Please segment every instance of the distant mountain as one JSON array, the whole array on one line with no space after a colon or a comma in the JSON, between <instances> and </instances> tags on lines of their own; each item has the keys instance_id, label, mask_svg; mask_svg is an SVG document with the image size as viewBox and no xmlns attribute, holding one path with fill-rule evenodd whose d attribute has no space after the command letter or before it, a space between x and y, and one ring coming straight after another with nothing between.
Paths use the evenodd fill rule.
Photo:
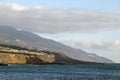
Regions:
<instances>
[{"instance_id":1,"label":"distant mountain","mask_svg":"<svg viewBox=\"0 0 120 80\"><path fill-rule=\"evenodd\" d=\"M84 61L94 62L107 63L112 63L114 62L106 58L98 56L94 54L88 53L84 51L79 49L75 49L65 45L59 42L58 42L48 39L43 38L31 32L30 32L23 30L18 30L11 27L5 26L0 26L0 44L4 44L18 46L25 48L36 49L41 49L51 51L64 53L67 56L74 59Z\"/></svg>"}]
</instances>

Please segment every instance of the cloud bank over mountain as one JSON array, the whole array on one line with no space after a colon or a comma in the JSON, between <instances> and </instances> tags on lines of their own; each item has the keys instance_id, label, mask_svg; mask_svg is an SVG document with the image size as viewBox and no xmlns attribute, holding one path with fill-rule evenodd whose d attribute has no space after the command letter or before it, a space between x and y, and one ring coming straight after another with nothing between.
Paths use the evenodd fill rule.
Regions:
<instances>
[{"instance_id":1,"label":"cloud bank over mountain","mask_svg":"<svg viewBox=\"0 0 120 80\"><path fill-rule=\"evenodd\" d=\"M97 40L94 41L90 40L84 40L84 41L73 39L74 40L70 40L62 41L62 43L63 43L70 46L78 48L86 48L96 50L101 50L104 51L102 50L116 51L120 51L120 40L113 41L109 41Z\"/></svg>"},{"instance_id":2,"label":"cloud bank over mountain","mask_svg":"<svg viewBox=\"0 0 120 80\"><path fill-rule=\"evenodd\" d=\"M78 9L67 9L53 8L37 6L33 7L23 6L13 3L3 4L5 3L0 3L0 25L7 25L12 26L16 28L28 30L33 32L42 33L63 33L74 32L83 33L96 32L113 29L120 28L120 14L111 13L97 12L91 12L86 10Z\"/></svg>"}]
</instances>

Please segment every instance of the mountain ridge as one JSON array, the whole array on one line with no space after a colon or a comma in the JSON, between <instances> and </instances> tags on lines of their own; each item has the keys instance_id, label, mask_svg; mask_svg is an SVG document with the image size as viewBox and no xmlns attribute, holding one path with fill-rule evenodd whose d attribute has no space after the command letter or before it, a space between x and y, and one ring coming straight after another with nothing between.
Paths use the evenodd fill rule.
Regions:
<instances>
[{"instance_id":1,"label":"mountain ridge","mask_svg":"<svg viewBox=\"0 0 120 80\"><path fill-rule=\"evenodd\" d=\"M7 26L0 26L0 43L16 46L24 47L35 49L42 49L50 51L58 52L62 52L63 53L67 56L74 59L84 61L95 62L108 63L112 63L114 62L106 58L98 56L93 54L91 54L79 49L75 49L65 45L59 42L58 42L48 39L43 38L31 32L30 32L23 30L18 30L14 28ZM92 58L91 56L92 55Z\"/></svg>"}]
</instances>

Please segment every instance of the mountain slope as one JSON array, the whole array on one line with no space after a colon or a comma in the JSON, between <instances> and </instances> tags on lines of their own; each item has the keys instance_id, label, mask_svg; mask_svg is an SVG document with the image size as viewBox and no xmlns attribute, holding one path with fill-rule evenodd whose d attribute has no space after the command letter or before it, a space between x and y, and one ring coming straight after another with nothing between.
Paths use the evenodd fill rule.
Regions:
<instances>
[{"instance_id":1,"label":"mountain slope","mask_svg":"<svg viewBox=\"0 0 120 80\"><path fill-rule=\"evenodd\" d=\"M67 46L55 41L43 38L37 35L27 31L21 30L17 30L11 27L4 26L0 26L0 44L5 44L18 46L23 47L35 49L41 49L57 52L61 52L65 54L67 56L71 58L84 61L95 62L108 63L112 63L112 61L103 57L100 57L94 54L91 54L83 51L79 49L75 49Z\"/></svg>"}]
</instances>

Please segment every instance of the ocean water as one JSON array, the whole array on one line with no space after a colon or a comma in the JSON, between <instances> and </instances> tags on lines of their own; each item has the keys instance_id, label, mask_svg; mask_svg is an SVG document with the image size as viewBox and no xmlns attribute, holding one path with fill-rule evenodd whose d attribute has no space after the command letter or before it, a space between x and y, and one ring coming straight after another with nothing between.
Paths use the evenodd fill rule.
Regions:
<instances>
[{"instance_id":1,"label":"ocean water","mask_svg":"<svg viewBox=\"0 0 120 80\"><path fill-rule=\"evenodd\" d=\"M16 65L4 66L0 66L0 80L120 80L120 65L118 64L115 65L115 64L104 65L100 64L83 64L79 65Z\"/></svg>"}]
</instances>

